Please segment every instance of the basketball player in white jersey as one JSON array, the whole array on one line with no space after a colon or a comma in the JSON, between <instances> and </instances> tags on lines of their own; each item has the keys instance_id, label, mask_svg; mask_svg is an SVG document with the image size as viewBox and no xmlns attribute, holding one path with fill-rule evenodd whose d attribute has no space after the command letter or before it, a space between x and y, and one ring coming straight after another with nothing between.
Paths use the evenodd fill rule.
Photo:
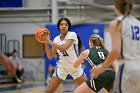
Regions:
<instances>
[{"instance_id":1,"label":"basketball player in white jersey","mask_svg":"<svg viewBox=\"0 0 140 93\"><path fill-rule=\"evenodd\" d=\"M133 7L133 1L131 0L114 0L115 8L115 12L118 16L117 18L110 23L109 30L111 35L112 41L112 49L110 53L105 61L102 65L98 65L94 70L94 67L91 71L91 73L95 76L93 77L98 77L99 73L100 74L117 58L120 53L120 52L123 54L124 68L123 66L121 81L120 85L121 89L120 93L139 93L140 91L140 79L139 81L140 75L140 22L134 17L130 15L131 11ZM122 53L121 51L121 47L122 49Z\"/></svg>"},{"instance_id":2,"label":"basketball player in white jersey","mask_svg":"<svg viewBox=\"0 0 140 93\"><path fill-rule=\"evenodd\" d=\"M60 59L58 63L52 78L51 79L49 85L47 89L47 93L54 93L55 91L61 83L62 81L66 79L67 75L70 74L76 82L79 85L85 81L86 81L86 77L82 68L80 65L77 69L73 68L73 65L75 61L76 60L79 53L78 44L80 45L79 48L82 46L78 43L80 43L80 38L79 40L75 32L73 32L69 31L71 26L71 23L69 19L65 18L61 18L58 22L57 25L61 34L56 37L55 37L53 41L51 41L49 37L45 37L44 44L45 42L45 47L48 58L50 59L58 52ZM52 49L49 48L49 45L53 46L52 47Z\"/></svg>"}]
</instances>

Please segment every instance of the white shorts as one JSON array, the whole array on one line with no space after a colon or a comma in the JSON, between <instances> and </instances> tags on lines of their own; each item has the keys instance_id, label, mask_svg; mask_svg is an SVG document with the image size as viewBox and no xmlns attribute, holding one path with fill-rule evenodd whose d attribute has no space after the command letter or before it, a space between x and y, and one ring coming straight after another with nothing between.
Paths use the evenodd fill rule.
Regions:
<instances>
[{"instance_id":1,"label":"white shorts","mask_svg":"<svg viewBox=\"0 0 140 93\"><path fill-rule=\"evenodd\" d=\"M84 76L85 74L83 68L79 67L78 69L75 69L71 66L66 66L58 65L55 70L53 74L53 76L57 77L63 80L65 80L68 74L72 76L74 80L80 77L80 76Z\"/></svg>"},{"instance_id":2,"label":"white shorts","mask_svg":"<svg viewBox=\"0 0 140 93\"><path fill-rule=\"evenodd\" d=\"M121 70L120 81L120 87L121 93L140 93L140 79L139 81L140 77L140 60L137 60L133 61L126 61L124 65Z\"/></svg>"}]
</instances>

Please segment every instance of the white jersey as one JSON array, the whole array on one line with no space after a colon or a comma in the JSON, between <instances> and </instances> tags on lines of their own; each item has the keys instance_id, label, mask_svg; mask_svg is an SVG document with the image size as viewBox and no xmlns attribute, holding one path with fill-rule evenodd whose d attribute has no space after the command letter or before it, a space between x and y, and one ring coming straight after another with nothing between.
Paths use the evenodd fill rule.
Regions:
<instances>
[{"instance_id":1,"label":"white jersey","mask_svg":"<svg viewBox=\"0 0 140 93\"><path fill-rule=\"evenodd\" d=\"M139 72L140 68L140 23L137 19L132 16L128 15L130 16L125 17L123 21L122 22L122 28L121 32L122 42L122 51L124 58L125 59L120 61L124 61L124 65L122 65L120 69L120 73L118 74L120 74L119 79L120 77L119 84L119 90L123 91L118 93L139 93L140 89L140 80L139 82L140 74L140 70ZM122 19L123 17L124 16L120 16L119 18L118 16L118 19Z\"/></svg>"},{"instance_id":2,"label":"white jersey","mask_svg":"<svg viewBox=\"0 0 140 93\"><path fill-rule=\"evenodd\" d=\"M57 49L57 51L59 55L60 59L58 64L60 64L64 66L72 65L76 60L78 56L78 40L77 36L75 32L72 32L68 31L66 36L65 36L64 40L61 40L60 37L62 35L57 35L59 36L55 37L53 42L57 43L58 44L63 46L69 39L73 39L74 41L74 43L69 47L70 48L66 50L68 51L62 52L61 51Z\"/></svg>"},{"instance_id":3,"label":"white jersey","mask_svg":"<svg viewBox=\"0 0 140 93\"><path fill-rule=\"evenodd\" d=\"M127 16L122 22L122 32L121 30L122 34L121 32L123 44L123 54L126 60L127 59L140 59L140 23L137 19L132 16ZM119 18L122 17L121 15Z\"/></svg>"}]
</instances>

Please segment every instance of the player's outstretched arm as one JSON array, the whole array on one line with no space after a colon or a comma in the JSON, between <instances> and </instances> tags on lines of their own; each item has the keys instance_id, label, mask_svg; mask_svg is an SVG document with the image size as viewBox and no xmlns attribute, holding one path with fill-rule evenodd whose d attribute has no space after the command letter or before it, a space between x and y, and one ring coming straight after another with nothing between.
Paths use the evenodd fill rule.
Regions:
<instances>
[{"instance_id":1,"label":"player's outstretched arm","mask_svg":"<svg viewBox=\"0 0 140 93\"><path fill-rule=\"evenodd\" d=\"M88 56L89 52L88 48L87 50L84 50L80 55L76 61L74 62L73 66L74 68L78 68L79 67L82 62L83 64L84 58L85 60Z\"/></svg>"}]
</instances>

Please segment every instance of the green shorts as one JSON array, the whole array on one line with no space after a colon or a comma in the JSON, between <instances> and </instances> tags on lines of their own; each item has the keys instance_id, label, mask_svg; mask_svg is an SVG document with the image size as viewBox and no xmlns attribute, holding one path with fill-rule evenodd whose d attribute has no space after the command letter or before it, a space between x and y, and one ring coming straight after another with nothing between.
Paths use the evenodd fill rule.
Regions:
<instances>
[{"instance_id":1,"label":"green shorts","mask_svg":"<svg viewBox=\"0 0 140 93\"><path fill-rule=\"evenodd\" d=\"M86 85L87 83L88 87L90 87L93 91L98 92L103 88L105 88L109 93L110 91L113 87L113 83L115 79L115 72L113 70L109 69L110 70L105 70L105 72L104 72L98 76L99 77L95 79L93 78L88 78L86 81Z\"/></svg>"}]
</instances>

